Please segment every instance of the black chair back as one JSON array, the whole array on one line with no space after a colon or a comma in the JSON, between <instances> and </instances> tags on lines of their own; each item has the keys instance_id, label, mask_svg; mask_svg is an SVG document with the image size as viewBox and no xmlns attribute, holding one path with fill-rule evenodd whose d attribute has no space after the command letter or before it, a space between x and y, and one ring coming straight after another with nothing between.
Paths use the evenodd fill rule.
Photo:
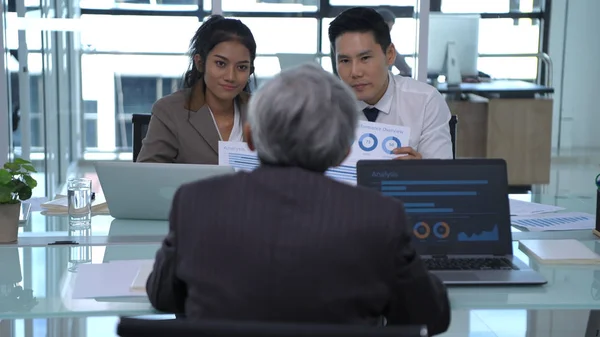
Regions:
<instances>
[{"instance_id":1,"label":"black chair back","mask_svg":"<svg viewBox=\"0 0 600 337\"><path fill-rule=\"evenodd\" d=\"M133 114L132 118L133 130L133 161L136 162L138 156L141 150L142 142L146 135L148 128L150 122L151 116L150 114Z\"/></svg>"},{"instance_id":2,"label":"black chair back","mask_svg":"<svg viewBox=\"0 0 600 337\"><path fill-rule=\"evenodd\" d=\"M148 320L122 317L118 325L117 334L121 337L204 337L306 337L310 336L321 337L428 337L426 326L395 326L379 327L352 325L291 324L281 323L244 322L224 321L188 321L180 319L168 320Z\"/></svg>"},{"instance_id":3,"label":"black chair back","mask_svg":"<svg viewBox=\"0 0 600 337\"><path fill-rule=\"evenodd\" d=\"M457 127L458 119L456 115L452 115L450 120L449 122L449 126L451 138L452 146L453 159L457 158L456 157L456 131Z\"/></svg>"}]
</instances>

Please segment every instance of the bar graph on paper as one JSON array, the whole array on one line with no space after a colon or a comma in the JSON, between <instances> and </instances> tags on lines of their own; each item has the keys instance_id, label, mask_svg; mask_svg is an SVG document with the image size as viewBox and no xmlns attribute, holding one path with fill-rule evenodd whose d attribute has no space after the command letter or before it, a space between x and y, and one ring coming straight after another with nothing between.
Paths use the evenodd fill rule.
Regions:
<instances>
[{"instance_id":1,"label":"bar graph on paper","mask_svg":"<svg viewBox=\"0 0 600 337\"><path fill-rule=\"evenodd\" d=\"M580 230L593 229L595 226L595 216L586 213L572 212L566 212L562 213L543 214L528 216L514 216L510 219L512 224L530 231L544 231L567 230Z\"/></svg>"}]
</instances>

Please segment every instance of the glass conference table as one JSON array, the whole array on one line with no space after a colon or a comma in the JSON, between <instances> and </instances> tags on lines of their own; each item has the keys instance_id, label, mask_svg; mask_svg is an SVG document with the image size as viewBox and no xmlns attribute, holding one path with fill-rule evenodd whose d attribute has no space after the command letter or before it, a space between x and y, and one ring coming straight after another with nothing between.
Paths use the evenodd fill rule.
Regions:
<instances>
[{"instance_id":1,"label":"glass conference table","mask_svg":"<svg viewBox=\"0 0 600 337\"><path fill-rule=\"evenodd\" d=\"M159 314L150 305L146 297L102 299L74 299L71 295L77 275L77 267L85 263L104 263L117 260L152 259L160 243L149 244L130 244L55 246L36 246L26 247L6 246L0 247L0 264L2 268L0 279L0 295L16 285L32 296L23 295L18 300L0 296L0 320L78 318L150 315ZM544 275L548 281L548 285L527 287L448 287L453 313L452 330L462 336L472 336L468 332L496 324L499 319L512 319L520 330L548 331L555 320L551 319L560 312L561 318L572 314L574 320L588 317L590 310L600 310L600 265L586 265L566 266L538 265L518 249L518 243L514 242L515 254ZM570 237L580 239L591 249L600 252L600 244L588 236L588 231L571 232ZM583 319L582 324L552 328L570 332L584 330L588 321ZM499 336L497 329L507 329L507 325L499 325L493 334L476 334L476 336ZM509 331L513 337L516 327L511 326ZM515 322L528 322L523 327ZM556 237L545 235L549 240Z\"/></svg>"},{"instance_id":2,"label":"glass conference table","mask_svg":"<svg viewBox=\"0 0 600 337\"><path fill-rule=\"evenodd\" d=\"M23 296L21 301L11 302L0 298L0 332L3 324L13 324L44 320L48 322L66 319L86 322L88 331L81 330L72 336L95 336L94 331L110 322L112 332L118 316L130 316L160 314L153 310L145 297L106 300L84 299L72 299L71 293L79 265L86 263L100 263L118 260L152 259L168 229L167 221L118 220L108 216L93 216L91 229L84 231L70 231L67 218L59 216L44 216L39 213L32 213L28 222L21 228L18 245L0 246L0 264L2 268L0 279L0 295L16 283L30 293L36 300ZM600 308L600 265L587 265L565 266L539 265L519 250L516 240L527 239L556 239L571 238L580 240L593 250L600 252L600 247L591 231L537 232L526 232L513 228L514 249L517 256L543 274L548 280L548 285L529 287L450 287L449 292L453 313L451 329L444 336L452 337L465 336L487 337L502 336L549 336L548 331L553 331L552 336L583 336L588 326L600 325L600 318L596 320L597 312ZM557 203L555 198L541 196L533 201L566 207L568 211L580 211L593 213L595 209L595 198L563 198ZM79 245L64 246L47 244L59 240L75 240ZM517 195L516 199L529 200L527 196ZM57 332L46 336L64 336ZM96 322L97 329L91 328L91 322Z\"/></svg>"}]
</instances>

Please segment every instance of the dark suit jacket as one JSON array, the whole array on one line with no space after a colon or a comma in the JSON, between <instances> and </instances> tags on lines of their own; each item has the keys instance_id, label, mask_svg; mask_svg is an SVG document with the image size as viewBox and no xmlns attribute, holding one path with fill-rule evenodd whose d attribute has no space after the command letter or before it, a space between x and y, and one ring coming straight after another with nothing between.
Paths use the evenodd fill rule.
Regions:
<instances>
[{"instance_id":1,"label":"dark suit jacket","mask_svg":"<svg viewBox=\"0 0 600 337\"><path fill-rule=\"evenodd\" d=\"M449 301L444 285L427 271L411 244L411 236L402 204L373 190L342 184L317 173L291 167L263 166L251 173L241 173L185 185L175 194L170 217L170 231L156 257L154 268L147 282L147 290L152 306L161 311L184 314L189 318L326 323L379 324L383 315L389 324L427 324L432 334L447 330L450 319Z\"/></svg>"}]
</instances>

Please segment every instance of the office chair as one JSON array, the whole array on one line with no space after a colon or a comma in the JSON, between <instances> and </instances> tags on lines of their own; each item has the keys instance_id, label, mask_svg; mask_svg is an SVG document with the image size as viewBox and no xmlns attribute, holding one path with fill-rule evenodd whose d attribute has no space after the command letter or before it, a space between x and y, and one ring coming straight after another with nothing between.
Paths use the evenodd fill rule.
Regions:
<instances>
[{"instance_id":1,"label":"office chair","mask_svg":"<svg viewBox=\"0 0 600 337\"><path fill-rule=\"evenodd\" d=\"M306 337L310 336L327 337L428 337L426 326L392 326L382 327L346 325L303 324L254 322L218 321L187 321L182 319L168 320L148 320L122 317L117 328L117 334L121 337L200 337L204 336L209 337Z\"/></svg>"},{"instance_id":2,"label":"office chair","mask_svg":"<svg viewBox=\"0 0 600 337\"><path fill-rule=\"evenodd\" d=\"M133 114L132 118L133 130L133 161L135 162L141 150L142 142L146 135L148 128L150 122L151 116L150 114Z\"/></svg>"},{"instance_id":3,"label":"office chair","mask_svg":"<svg viewBox=\"0 0 600 337\"><path fill-rule=\"evenodd\" d=\"M457 116L452 114L449 124L451 138L452 146L453 159L456 159L456 131L458 120Z\"/></svg>"}]
</instances>

